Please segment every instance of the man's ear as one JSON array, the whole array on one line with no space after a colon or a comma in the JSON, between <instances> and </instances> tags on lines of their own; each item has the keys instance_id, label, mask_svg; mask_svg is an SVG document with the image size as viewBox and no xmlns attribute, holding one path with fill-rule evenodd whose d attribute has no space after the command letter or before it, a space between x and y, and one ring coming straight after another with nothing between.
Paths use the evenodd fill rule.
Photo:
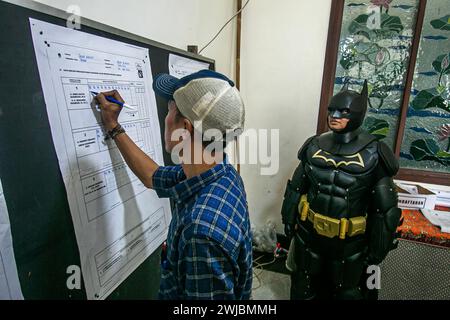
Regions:
<instances>
[{"instance_id":1,"label":"man's ear","mask_svg":"<svg viewBox=\"0 0 450 320\"><path fill-rule=\"evenodd\" d=\"M194 129L193 125L192 124L188 119L185 118L183 119L184 129L188 131L192 134Z\"/></svg>"}]
</instances>

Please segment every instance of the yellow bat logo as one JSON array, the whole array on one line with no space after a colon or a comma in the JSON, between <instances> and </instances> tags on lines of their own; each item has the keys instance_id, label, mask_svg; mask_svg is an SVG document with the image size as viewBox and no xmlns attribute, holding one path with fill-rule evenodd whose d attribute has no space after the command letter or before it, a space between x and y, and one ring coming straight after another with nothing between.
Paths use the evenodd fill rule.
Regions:
<instances>
[{"instance_id":1,"label":"yellow bat logo","mask_svg":"<svg viewBox=\"0 0 450 320\"><path fill-rule=\"evenodd\" d=\"M311 157L325 160L326 163L331 163L337 168L342 165L343 166L349 166L353 164L364 168L365 164L363 159L360 153L355 154L350 156L343 156L343 158L350 159L355 159L357 160L349 161L343 161L337 162L333 159L329 157L330 153L324 151L320 149Z\"/></svg>"}]
</instances>

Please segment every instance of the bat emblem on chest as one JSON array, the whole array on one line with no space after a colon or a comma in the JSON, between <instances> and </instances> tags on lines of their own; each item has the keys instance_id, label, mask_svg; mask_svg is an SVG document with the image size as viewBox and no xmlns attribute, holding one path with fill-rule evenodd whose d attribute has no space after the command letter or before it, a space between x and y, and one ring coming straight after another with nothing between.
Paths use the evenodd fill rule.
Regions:
<instances>
[{"instance_id":1,"label":"bat emblem on chest","mask_svg":"<svg viewBox=\"0 0 450 320\"><path fill-rule=\"evenodd\" d=\"M363 168L365 167L365 164L363 159L360 153L355 154L349 156L335 157L329 153L320 149L312 156L312 158L324 160L327 164L330 163L335 167L338 168L341 166L346 166L355 165L359 166Z\"/></svg>"}]
</instances>

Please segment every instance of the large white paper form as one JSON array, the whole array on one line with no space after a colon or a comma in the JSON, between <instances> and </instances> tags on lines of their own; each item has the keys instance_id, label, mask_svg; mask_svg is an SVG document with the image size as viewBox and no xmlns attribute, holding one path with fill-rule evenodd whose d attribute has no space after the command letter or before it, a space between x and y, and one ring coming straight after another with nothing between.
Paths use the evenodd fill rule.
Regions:
<instances>
[{"instance_id":1,"label":"large white paper form","mask_svg":"<svg viewBox=\"0 0 450 320\"><path fill-rule=\"evenodd\" d=\"M173 54L169 54L169 74L177 78L181 78L186 76L204 69L209 69L209 64L180 56Z\"/></svg>"},{"instance_id":2,"label":"large white paper form","mask_svg":"<svg viewBox=\"0 0 450 320\"><path fill-rule=\"evenodd\" d=\"M9 217L3 191L2 185L0 180L0 300L23 300L23 297L18 276L14 254Z\"/></svg>"},{"instance_id":3,"label":"large white paper form","mask_svg":"<svg viewBox=\"0 0 450 320\"><path fill-rule=\"evenodd\" d=\"M138 110L123 109L119 121L135 143L159 164L163 165L162 147L154 93L151 88L152 76L148 49L143 48L43 22L30 18L31 31L53 139L65 185L79 249L87 295L89 299L104 299L141 263L166 239L167 229L171 216L169 202L158 198L155 192L146 188L129 169L112 140L105 140L105 133L98 108L93 102L91 91L100 92L117 89L125 101Z\"/></svg>"}]
</instances>

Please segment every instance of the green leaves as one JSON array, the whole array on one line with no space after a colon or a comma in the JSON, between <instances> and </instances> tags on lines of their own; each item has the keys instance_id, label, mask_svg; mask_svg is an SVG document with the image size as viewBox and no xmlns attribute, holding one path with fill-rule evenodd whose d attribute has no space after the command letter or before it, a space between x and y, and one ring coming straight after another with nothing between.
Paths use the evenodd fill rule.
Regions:
<instances>
[{"instance_id":1,"label":"green leaves","mask_svg":"<svg viewBox=\"0 0 450 320\"><path fill-rule=\"evenodd\" d=\"M436 107L444 110L450 112L450 108L448 104L436 89L432 88L433 89L428 89L420 91L415 98L410 106L416 110L421 110Z\"/></svg>"},{"instance_id":2,"label":"green leaves","mask_svg":"<svg viewBox=\"0 0 450 320\"><path fill-rule=\"evenodd\" d=\"M362 35L369 39L371 39L373 31L373 29L368 28L368 23L369 15L365 14L363 14L354 19L351 23L348 29L349 33Z\"/></svg>"},{"instance_id":3,"label":"green leaves","mask_svg":"<svg viewBox=\"0 0 450 320\"><path fill-rule=\"evenodd\" d=\"M441 159L445 159L443 160L448 159L450 162L450 153L445 151L440 151L436 153L436 156Z\"/></svg>"},{"instance_id":4,"label":"green leaves","mask_svg":"<svg viewBox=\"0 0 450 320\"><path fill-rule=\"evenodd\" d=\"M386 13L381 14L380 27L379 29L374 27L369 27L370 22L369 20L370 16L366 14L361 15L354 19L349 26L348 31L352 34L364 35L367 39L371 40L375 37L379 37L386 38L395 34L399 34L403 31L404 27L402 23L400 18L396 16L392 16Z\"/></svg>"},{"instance_id":5,"label":"green leaves","mask_svg":"<svg viewBox=\"0 0 450 320\"><path fill-rule=\"evenodd\" d=\"M439 108L444 110L450 113L450 107L449 102L442 96L445 92L446 87L440 82L443 75L450 73L450 53L439 56L432 64L435 71L439 73L440 77L439 80L439 84L434 88L423 90L419 92L411 104L412 107L416 110L421 110L431 108Z\"/></svg>"},{"instance_id":6,"label":"green leaves","mask_svg":"<svg viewBox=\"0 0 450 320\"><path fill-rule=\"evenodd\" d=\"M404 28L400 18L396 16L391 16L387 14L382 14L381 23L381 28L388 31L398 33L402 32Z\"/></svg>"},{"instance_id":7,"label":"green leaves","mask_svg":"<svg viewBox=\"0 0 450 320\"><path fill-rule=\"evenodd\" d=\"M389 123L385 120L379 119L372 117L367 117L365 121L364 126L368 132L375 136L380 140L385 138L388 136L390 129Z\"/></svg>"},{"instance_id":8,"label":"green leaves","mask_svg":"<svg viewBox=\"0 0 450 320\"><path fill-rule=\"evenodd\" d=\"M430 139L423 139L414 141L411 145L410 152L413 157L416 161L423 161L427 160L434 161L438 162L446 166L450 165L450 153L441 150L438 144L434 140Z\"/></svg>"},{"instance_id":9,"label":"green leaves","mask_svg":"<svg viewBox=\"0 0 450 320\"><path fill-rule=\"evenodd\" d=\"M439 19L433 20L432 19L431 24L435 29L444 30L450 31L450 14Z\"/></svg>"},{"instance_id":10,"label":"green leaves","mask_svg":"<svg viewBox=\"0 0 450 320\"><path fill-rule=\"evenodd\" d=\"M439 56L432 64L435 71L436 70L438 73L443 75L448 74L450 73L450 53Z\"/></svg>"}]
</instances>

